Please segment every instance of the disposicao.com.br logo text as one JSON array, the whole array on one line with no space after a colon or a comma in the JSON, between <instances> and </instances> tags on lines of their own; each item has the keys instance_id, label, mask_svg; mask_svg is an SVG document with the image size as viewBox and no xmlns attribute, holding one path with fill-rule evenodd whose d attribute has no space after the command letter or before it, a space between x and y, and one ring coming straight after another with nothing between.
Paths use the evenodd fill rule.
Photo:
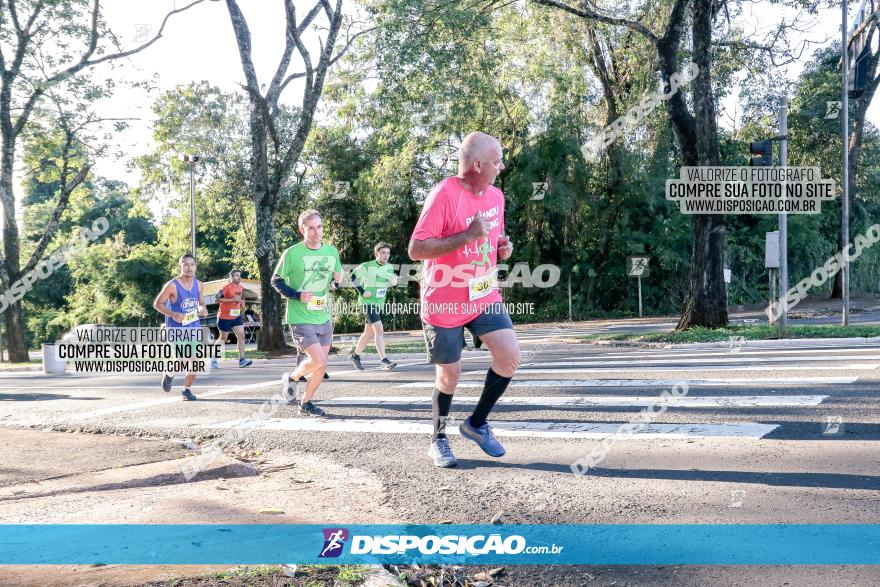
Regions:
<instances>
[{"instance_id":1,"label":"disposicao.com.br logo text","mask_svg":"<svg viewBox=\"0 0 880 587\"><path fill-rule=\"evenodd\" d=\"M426 555L469 555L474 556L483 555L560 554L564 547L555 545L528 546L525 537L518 535L503 537L499 534L469 536L461 535L430 535L426 536L406 535L394 535L374 536L352 535L350 551L351 555L399 555L408 554L412 551Z\"/></svg>"}]
</instances>

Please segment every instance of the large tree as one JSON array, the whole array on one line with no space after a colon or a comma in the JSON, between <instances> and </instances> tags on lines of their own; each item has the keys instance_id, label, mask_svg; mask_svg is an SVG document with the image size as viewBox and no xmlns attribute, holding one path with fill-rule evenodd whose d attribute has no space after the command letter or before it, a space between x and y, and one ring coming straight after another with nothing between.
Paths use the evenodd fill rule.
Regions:
<instances>
[{"instance_id":1,"label":"large tree","mask_svg":"<svg viewBox=\"0 0 880 587\"><path fill-rule=\"evenodd\" d=\"M76 157L77 134L85 124L96 120L81 114L95 94L90 90L86 73L97 64L119 60L144 50L160 38L170 17L205 1L198 0L166 14L156 34L145 42L125 51L103 20L99 0L0 0L0 203L3 209L3 256L0 262L0 286L5 290L33 269L40 260L57 229L59 219L66 209L71 193L86 177L94 162ZM62 131L61 168L56 198L56 206L43 236L28 259L22 264L19 228L17 224L13 178L17 144L38 118L53 120ZM11 361L28 361L28 349L20 300L10 304L5 313L7 336ZM49 97L56 108L42 108Z\"/></svg>"},{"instance_id":2,"label":"large tree","mask_svg":"<svg viewBox=\"0 0 880 587\"><path fill-rule=\"evenodd\" d=\"M272 272L278 256L275 223L280 194L292 170L299 160L310 132L329 69L358 36L370 30L365 29L351 35L340 51L335 48L343 20L342 0L336 0L334 8L328 0L319 0L300 18L292 0L282 0L286 16L285 47L274 73L268 85L261 85L253 62L251 31L237 0L225 0L237 44L250 105L249 119L250 151L248 181L255 208L256 234L255 246L261 282L261 308L263 328L259 344L260 350L276 350L284 347L280 298L270 286ZM302 88L301 101L292 119L279 104L284 90L297 79ZM326 19L327 33L317 40L320 47L316 63L306 43L305 34L320 15ZM289 72L294 54L298 56L303 71Z\"/></svg>"},{"instance_id":3,"label":"large tree","mask_svg":"<svg viewBox=\"0 0 880 587\"><path fill-rule=\"evenodd\" d=\"M700 68L697 77L691 84L693 112L688 108L685 91L680 88L666 102L669 117L674 130L684 166L718 165L720 160L711 63L712 26L715 4L710 0L686 0L674 0L670 6L662 6L666 14L661 31L656 33L640 19L614 17L600 12L592 2L583 2L579 9L555 0L533 0L537 3L554 7L588 20L629 28L646 38L655 47L657 69L664 84L669 84L671 76L680 72L684 64L680 57L687 31L686 27L690 11L693 62ZM685 329L695 326L719 327L727 324L727 307L723 276L723 258L725 229L723 215L700 215L694 217L691 266L688 278L688 293L677 329Z\"/></svg>"},{"instance_id":4,"label":"large tree","mask_svg":"<svg viewBox=\"0 0 880 587\"><path fill-rule=\"evenodd\" d=\"M586 20L631 30L648 40L656 52L655 68L665 88L672 77L686 66L683 57L689 53L699 69L697 76L686 89L681 87L664 103L675 135L682 166L712 166L721 164L716 107L716 91L712 80L720 67L718 45L736 45L759 52L773 53L780 50L774 43L750 46L739 41L713 39L718 16L729 16L727 0L661 0L640 7L638 16L614 16L590 0L584 0L576 7L559 0L532 0L537 4L553 7ZM677 329L681 330L696 326L718 327L727 324L727 302L723 276L725 241L725 220L723 215L696 215L693 219L691 263L687 283L687 293ZM786 24L775 33L775 39L785 41Z\"/></svg>"}]
</instances>

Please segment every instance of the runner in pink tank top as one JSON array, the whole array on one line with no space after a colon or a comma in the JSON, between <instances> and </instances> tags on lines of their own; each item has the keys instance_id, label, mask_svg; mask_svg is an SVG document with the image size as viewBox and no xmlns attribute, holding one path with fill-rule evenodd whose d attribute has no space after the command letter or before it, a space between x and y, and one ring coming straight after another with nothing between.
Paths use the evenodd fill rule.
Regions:
<instances>
[{"instance_id":1,"label":"runner in pink tank top","mask_svg":"<svg viewBox=\"0 0 880 587\"><path fill-rule=\"evenodd\" d=\"M487 374L484 388L473 414L460 425L460 433L493 457L503 456L506 450L497 440L486 420L494 405L506 389L520 361L520 351L511 320L503 304L497 281L496 267L498 259L507 260L512 254L512 243L504 233L504 194L492 184L504 168L502 147L496 138L477 132L464 137L460 150L458 175L444 180L434 188L426 201L409 243L409 257L424 262L421 290L421 313L429 361L435 364L436 376L432 402L433 435L429 453L437 467L451 467L457 464L445 432L453 395L461 374L460 360L466 327L486 345L492 356L492 365Z\"/></svg>"}]
</instances>

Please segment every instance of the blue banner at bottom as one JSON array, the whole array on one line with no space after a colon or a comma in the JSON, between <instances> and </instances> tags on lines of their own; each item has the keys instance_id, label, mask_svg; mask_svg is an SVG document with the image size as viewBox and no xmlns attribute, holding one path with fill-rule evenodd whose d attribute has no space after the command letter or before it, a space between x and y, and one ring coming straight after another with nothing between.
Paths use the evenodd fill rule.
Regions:
<instances>
[{"instance_id":1,"label":"blue banner at bottom","mask_svg":"<svg viewBox=\"0 0 880 587\"><path fill-rule=\"evenodd\" d=\"M880 564L880 525L383 525L0 525L0 564L281 564L524 564L600 564L604 565L743 564L765 565L792 564Z\"/></svg>"}]
</instances>

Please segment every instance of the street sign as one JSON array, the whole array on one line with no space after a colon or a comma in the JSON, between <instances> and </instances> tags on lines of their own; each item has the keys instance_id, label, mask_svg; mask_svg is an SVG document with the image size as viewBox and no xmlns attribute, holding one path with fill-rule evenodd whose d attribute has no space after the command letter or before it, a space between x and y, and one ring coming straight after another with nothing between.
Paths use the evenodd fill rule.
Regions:
<instances>
[{"instance_id":1,"label":"street sign","mask_svg":"<svg viewBox=\"0 0 880 587\"><path fill-rule=\"evenodd\" d=\"M649 273L648 268L650 257L644 256L629 256L627 259L627 273L628 277L638 277L636 278L646 277Z\"/></svg>"},{"instance_id":2,"label":"street sign","mask_svg":"<svg viewBox=\"0 0 880 587\"><path fill-rule=\"evenodd\" d=\"M847 81L849 98L858 98L863 92L868 83L872 72L868 71L868 67L871 54L871 47L866 43L872 35L872 23L876 21L880 12L874 0L864 0L857 12L848 35L847 44L847 62L845 66L849 73Z\"/></svg>"},{"instance_id":3,"label":"street sign","mask_svg":"<svg viewBox=\"0 0 880 587\"><path fill-rule=\"evenodd\" d=\"M629 256L627 259L627 276L637 278L638 282L638 300L639 318L643 317L642 289L641 284L642 277L646 277L648 274L648 268L650 257L646 256Z\"/></svg>"},{"instance_id":4,"label":"street sign","mask_svg":"<svg viewBox=\"0 0 880 587\"><path fill-rule=\"evenodd\" d=\"M779 268L779 260L780 240L778 231L773 231L765 233L765 268L771 269L771 268L775 269Z\"/></svg>"}]
</instances>

